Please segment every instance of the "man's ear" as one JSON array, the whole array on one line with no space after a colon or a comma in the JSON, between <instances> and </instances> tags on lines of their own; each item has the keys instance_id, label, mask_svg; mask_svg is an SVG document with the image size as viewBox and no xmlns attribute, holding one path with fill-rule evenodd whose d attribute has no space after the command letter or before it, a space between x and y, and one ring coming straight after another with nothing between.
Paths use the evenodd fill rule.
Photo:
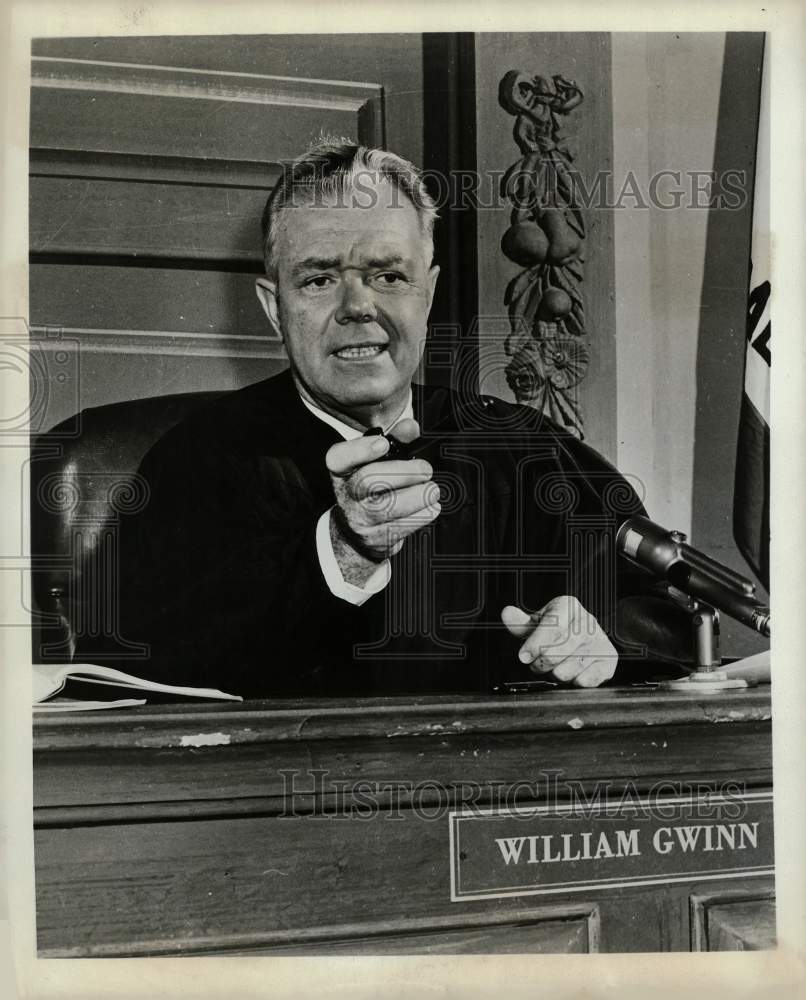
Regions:
<instances>
[{"instance_id":1,"label":"man's ear","mask_svg":"<svg viewBox=\"0 0 806 1000\"><path fill-rule=\"evenodd\" d=\"M276 282L264 277L257 277L255 285L256 294L273 330L279 338L283 339L280 325Z\"/></svg>"},{"instance_id":2,"label":"man's ear","mask_svg":"<svg viewBox=\"0 0 806 1000\"><path fill-rule=\"evenodd\" d=\"M427 278L427 308L429 312L433 301L437 279L440 272L440 269L438 265L434 265L429 270Z\"/></svg>"}]
</instances>

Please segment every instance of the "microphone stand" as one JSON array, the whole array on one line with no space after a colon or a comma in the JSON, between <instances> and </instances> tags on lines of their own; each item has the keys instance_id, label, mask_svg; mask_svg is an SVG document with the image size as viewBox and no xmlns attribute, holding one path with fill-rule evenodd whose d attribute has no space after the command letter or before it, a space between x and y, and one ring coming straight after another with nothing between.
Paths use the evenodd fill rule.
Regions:
<instances>
[{"instance_id":1,"label":"microphone stand","mask_svg":"<svg viewBox=\"0 0 806 1000\"><path fill-rule=\"evenodd\" d=\"M686 536L680 531L668 531L645 517L637 516L623 522L617 535L617 549L624 558L664 581L667 595L690 614L694 671L686 678L663 681L660 686L667 689L704 693L748 687L746 679L729 678L722 669L719 640L719 608L732 617L765 636L770 636L770 609L757 600L752 582L686 544Z\"/></svg>"},{"instance_id":2,"label":"microphone stand","mask_svg":"<svg viewBox=\"0 0 806 1000\"><path fill-rule=\"evenodd\" d=\"M697 693L708 693L737 688L747 688L748 682L740 678L728 678L724 670L720 669L722 662L720 650L720 622L718 609L701 600L691 597L669 584L666 591L669 597L690 613L694 669L687 677L662 681L659 685L662 689L689 691Z\"/></svg>"}]
</instances>

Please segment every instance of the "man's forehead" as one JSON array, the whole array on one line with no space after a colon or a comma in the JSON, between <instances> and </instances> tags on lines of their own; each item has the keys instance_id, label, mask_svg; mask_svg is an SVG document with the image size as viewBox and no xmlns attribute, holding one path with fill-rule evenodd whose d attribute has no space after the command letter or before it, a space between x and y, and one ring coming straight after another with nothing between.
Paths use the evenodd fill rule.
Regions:
<instances>
[{"instance_id":1,"label":"man's forehead","mask_svg":"<svg viewBox=\"0 0 806 1000\"><path fill-rule=\"evenodd\" d=\"M291 256L295 262L308 257L337 258L352 263L391 258L410 258L416 255L422 240L419 216L415 207L405 194L395 190L393 196L379 187L375 192L358 190L351 195L328 194L284 209L278 219L277 234L281 257ZM385 188L392 188L387 182Z\"/></svg>"},{"instance_id":2,"label":"man's forehead","mask_svg":"<svg viewBox=\"0 0 806 1000\"><path fill-rule=\"evenodd\" d=\"M336 207L343 208L394 207L403 206L414 207L408 196L389 178L371 170L358 170L353 173L342 176L335 176L322 183L321 189L306 179L293 186L287 205L304 208L313 206L323 208Z\"/></svg>"},{"instance_id":3,"label":"man's forehead","mask_svg":"<svg viewBox=\"0 0 806 1000\"><path fill-rule=\"evenodd\" d=\"M290 200L282 207L282 215L287 220L283 228L290 229L303 223L307 227L318 228L341 225L355 227L378 225L381 220L385 227L406 228L419 226L419 216L416 207L407 195L385 179L378 183L363 182L360 176L352 183L332 191L316 191L304 188L295 192Z\"/></svg>"}]
</instances>

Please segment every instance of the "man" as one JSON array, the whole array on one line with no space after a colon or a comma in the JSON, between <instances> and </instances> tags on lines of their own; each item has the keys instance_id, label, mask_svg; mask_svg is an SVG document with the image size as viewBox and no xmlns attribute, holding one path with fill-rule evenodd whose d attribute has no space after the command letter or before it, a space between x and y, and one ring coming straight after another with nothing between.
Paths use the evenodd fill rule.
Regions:
<instances>
[{"instance_id":1,"label":"man","mask_svg":"<svg viewBox=\"0 0 806 1000\"><path fill-rule=\"evenodd\" d=\"M150 487L150 501L122 539L122 634L150 645L150 663L137 671L174 683L210 684L246 695L486 690L500 680L537 675L583 687L599 685L614 674L618 654L604 628L612 626L616 598L637 586L624 569L617 578L612 542L618 520L640 510L639 502L605 460L526 407L412 383L421 358L439 269L432 261L435 209L414 167L394 154L347 145L322 144L295 162L270 195L263 217L266 276L257 280L259 301L287 349L290 371L216 400L163 437L139 469ZM393 441L410 447L413 457L391 455ZM607 500L621 490L621 502L614 510Z\"/></svg>"}]
</instances>

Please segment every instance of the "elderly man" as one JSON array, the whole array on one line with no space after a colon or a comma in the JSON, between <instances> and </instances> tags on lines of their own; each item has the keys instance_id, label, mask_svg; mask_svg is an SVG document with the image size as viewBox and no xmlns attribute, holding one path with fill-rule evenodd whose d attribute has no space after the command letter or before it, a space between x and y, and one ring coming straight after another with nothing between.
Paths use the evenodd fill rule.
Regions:
<instances>
[{"instance_id":1,"label":"elderly man","mask_svg":"<svg viewBox=\"0 0 806 1000\"><path fill-rule=\"evenodd\" d=\"M257 293L270 323L286 345L291 368L281 375L218 398L170 432L149 453L140 470L151 488L150 502L123 537L122 635L149 644L152 657L135 671L174 683L211 684L247 695L487 690L501 679L539 675L579 686L596 686L613 676L618 654L605 630L612 627L616 598L636 588L613 559L613 528L641 505L604 459L525 406L412 383L422 355L439 267L432 262L435 209L414 166L391 153L348 145L324 144L304 155L285 173L267 201L263 219L266 276L257 280ZM607 500L621 491L616 513Z\"/></svg>"}]
</instances>

